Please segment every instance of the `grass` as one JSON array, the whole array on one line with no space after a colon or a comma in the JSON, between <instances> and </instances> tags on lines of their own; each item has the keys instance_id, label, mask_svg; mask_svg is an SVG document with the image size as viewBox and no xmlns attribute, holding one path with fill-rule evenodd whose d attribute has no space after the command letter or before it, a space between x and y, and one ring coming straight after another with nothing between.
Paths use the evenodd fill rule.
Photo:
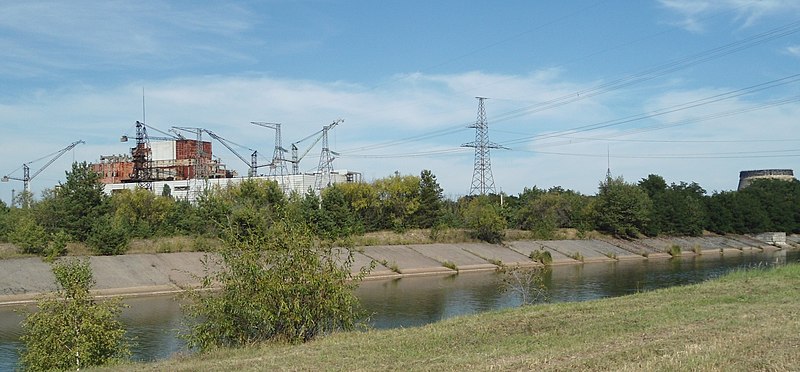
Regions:
<instances>
[{"instance_id":1,"label":"grass","mask_svg":"<svg viewBox=\"0 0 800 372\"><path fill-rule=\"evenodd\" d=\"M447 261L447 260L442 263L443 268L444 267L458 272L459 270L456 264L450 261Z\"/></svg>"},{"instance_id":2,"label":"grass","mask_svg":"<svg viewBox=\"0 0 800 372\"><path fill-rule=\"evenodd\" d=\"M682 250L680 246L674 244L670 246L667 252L669 254L673 257L678 257L682 255Z\"/></svg>"},{"instance_id":3,"label":"grass","mask_svg":"<svg viewBox=\"0 0 800 372\"><path fill-rule=\"evenodd\" d=\"M709 282L587 302L538 305L449 319L425 327L335 334L301 345L270 344L253 346L237 350L227 349L155 363L118 366L111 369L188 371L305 370L582 370L663 371L686 370L795 370L800 363L800 323L797 319L800 302L797 290L800 285L800 264L774 269L756 269L737 272Z\"/></svg>"},{"instance_id":4,"label":"grass","mask_svg":"<svg viewBox=\"0 0 800 372\"><path fill-rule=\"evenodd\" d=\"M575 260L583 262L585 258L584 257L580 252L576 252L570 255L569 256L569 257Z\"/></svg>"}]
</instances>

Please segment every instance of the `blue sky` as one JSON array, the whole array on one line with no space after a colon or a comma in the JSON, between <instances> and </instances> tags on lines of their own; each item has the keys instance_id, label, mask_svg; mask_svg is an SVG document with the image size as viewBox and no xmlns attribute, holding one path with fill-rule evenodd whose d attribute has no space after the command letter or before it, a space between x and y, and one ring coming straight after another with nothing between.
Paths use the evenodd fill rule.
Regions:
<instances>
[{"instance_id":1,"label":"blue sky","mask_svg":"<svg viewBox=\"0 0 800 372\"><path fill-rule=\"evenodd\" d=\"M490 2L429 1L319 1L51 1L0 2L0 139L0 173L21 177L21 164L50 154L79 139L87 141L54 163L31 182L35 193L59 183L72 161L97 161L100 156L127 153L129 144L119 142L120 135L135 135L134 122L142 119L142 89L146 96L146 123L161 129L177 126L204 127L232 141L271 155L274 144L271 131L248 124L252 121L282 122L284 148L339 118L345 121L331 133L331 148L340 153L334 168L361 171L367 180L431 168L450 197L469 193L474 152L459 145L474 140L474 130L465 128L476 120L478 96L488 97L486 105L491 140L511 149L492 151L492 167L496 189L516 195L526 187L560 186L593 195L610 162L612 173L634 182L654 172L670 182L697 182L708 191L735 189L739 170L767 168L798 168L800 101L800 3L790 0L514 1ZM215 154L243 175L247 166L215 142ZM9 201L12 189L21 190L21 182L0 183L0 199ZM301 170L312 171L318 163L318 147L301 164ZM34 173L46 161L30 164Z\"/></svg>"}]
</instances>

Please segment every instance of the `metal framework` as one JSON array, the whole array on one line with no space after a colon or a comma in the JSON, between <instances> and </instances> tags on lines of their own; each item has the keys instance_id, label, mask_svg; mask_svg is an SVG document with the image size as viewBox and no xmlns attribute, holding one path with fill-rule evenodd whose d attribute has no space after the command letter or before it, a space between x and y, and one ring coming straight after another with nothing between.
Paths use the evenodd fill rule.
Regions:
<instances>
[{"instance_id":1,"label":"metal framework","mask_svg":"<svg viewBox=\"0 0 800 372\"><path fill-rule=\"evenodd\" d=\"M329 130L333 128L343 121L341 118L332 123L323 127L322 132L322 148L316 175L315 180L315 190L321 190L331 184L331 174L333 171L333 160L335 159L334 155L338 155L338 153L331 151L329 147L328 134Z\"/></svg>"},{"instance_id":2,"label":"metal framework","mask_svg":"<svg viewBox=\"0 0 800 372\"><path fill-rule=\"evenodd\" d=\"M268 128L275 130L275 143L272 162L269 166L270 168L269 176L280 177L284 177L288 175L286 164L286 160L284 156L288 151L282 147L281 127L281 123L255 122L251 122L251 124Z\"/></svg>"},{"instance_id":3,"label":"metal framework","mask_svg":"<svg viewBox=\"0 0 800 372\"><path fill-rule=\"evenodd\" d=\"M9 175L2 177L2 182L8 182L11 180L23 181L23 192L29 195L30 193L30 181L32 180L64 154L80 144L86 143L84 141L80 140L72 143L66 147L54 153L38 159L22 164L23 172L23 178L14 177ZM44 159L51 156L52 156L49 161L38 170L32 174L30 172L30 164ZM27 202L23 207L28 208ZM14 196L12 196L12 204L13 202Z\"/></svg>"},{"instance_id":4,"label":"metal framework","mask_svg":"<svg viewBox=\"0 0 800 372\"><path fill-rule=\"evenodd\" d=\"M133 172L130 176L130 180L137 182L140 187L148 190L152 190L152 168L150 143L145 124L136 120L136 143L135 147L131 149L133 164Z\"/></svg>"},{"instance_id":5,"label":"metal framework","mask_svg":"<svg viewBox=\"0 0 800 372\"><path fill-rule=\"evenodd\" d=\"M476 97L479 103L476 123L467 127L476 129L475 141L463 144L460 146L475 148L474 165L474 169L469 195L485 195L489 193L496 193L494 181L491 169L490 149L508 149L504 147L489 141L488 126L484 103L486 97Z\"/></svg>"}]
</instances>

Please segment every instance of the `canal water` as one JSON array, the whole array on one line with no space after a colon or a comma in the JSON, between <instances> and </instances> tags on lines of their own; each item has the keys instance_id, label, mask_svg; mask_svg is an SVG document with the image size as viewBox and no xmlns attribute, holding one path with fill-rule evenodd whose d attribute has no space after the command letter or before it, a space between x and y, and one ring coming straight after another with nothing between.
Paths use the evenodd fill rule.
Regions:
<instances>
[{"instance_id":1,"label":"canal water","mask_svg":"<svg viewBox=\"0 0 800 372\"><path fill-rule=\"evenodd\" d=\"M600 298L618 296L672 286L695 283L714 278L734 269L781 264L800 261L800 250L726 255L708 255L670 259L637 260L553 267L545 276L546 302L582 301ZM378 329L420 326L447 318L520 305L520 298L505 290L499 275L489 272L433 277L417 277L363 282L356 293L370 315L368 323ZM162 296L125 299L127 306L122 315L122 319L135 343L133 358L142 361L164 359L176 353L186 353L185 343L177 336L183 320L179 302L174 297ZM17 366L21 329L19 324L23 317L22 309L0 308L0 371L14 370Z\"/></svg>"}]
</instances>

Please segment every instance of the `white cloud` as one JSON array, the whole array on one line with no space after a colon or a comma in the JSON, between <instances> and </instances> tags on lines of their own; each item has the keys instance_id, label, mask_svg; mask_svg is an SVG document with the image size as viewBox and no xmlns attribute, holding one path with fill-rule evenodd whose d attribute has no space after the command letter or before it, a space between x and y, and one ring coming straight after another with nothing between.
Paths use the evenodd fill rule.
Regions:
<instances>
[{"instance_id":1,"label":"white cloud","mask_svg":"<svg viewBox=\"0 0 800 372\"><path fill-rule=\"evenodd\" d=\"M761 0L757 1L745 0L658 0L662 7L678 14L681 18L675 24L691 32L703 32L705 28L704 20L712 14L730 12L733 19L737 20L743 27L749 26L766 17L779 15L794 14L800 13L800 3L794 0Z\"/></svg>"},{"instance_id":2,"label":"white cloud","mask_svg":"<svg viewBox=\"0 0 800 372\"><path fill-rule=\"evenodd\" d=\"M616 105L622 97L593 98L538 113L496 120L518 110L523 113L534 104L595 85L570 82L544 71L518 76L469 72L461 74L439 75L414 74L371 89L347 82L322 82L276 78L268 76L209 76L134 83L110 88L81 87L70 90L45 91L0 105L0 126L4 135L4 146L0 147L0 173L4 174L29 161L55 151L80 138L87 142L54 164L33 183L35 191L52 186L63 176L71 161L95 161L102 155L126 153L130 145L117 142L122 134L134 135L134 121L141 119L141 87L145 85L148 123L166 131L171 126L197 126L207 128L227 139L271 155L274 132L248 124L252 121L282 122L284 148L338 118L346 119L331 135L331 148L343 153L334 166L363 172L366 180L389 176L396 170L404 174L417 174L423 169L432 169L447 193L457 196L468 192L474 158L470 148L439 156L373 158L365 155L406 154L458 149L461 144L474 140L474 131L464 128L476 118L475 87L484 87L491 99L486 102L491 140L501 143L550 131L558 131L625 116ZM513 151L492 150L493 171L496 187L513 194L529 186L549 187L558 185L593 195L607 167L606 151L610 150L612 172L634 182L650 173L662 174L669 182L696 181L709 190L734 188L738 170L753 168L797 168L787 161L796 158L704 159L640 158L649 155L751 152L766 148L796 147L796 143L685 143L621 141L617 140L734 140L784 138L794 131L800 107L795 104L667 128L662 125L759 105L741 98L647 120L548 140L516 143ZM655 97L631 97L624 110L646 112L716 94L725 89L701 89L693 90L668 90ZM215 152L232 168L244 173L246 165L215 143ZM315 168L319 148L312 150L301 165L303 171ZM20 189L21 184L0 184L0 198L8 200L11 188ZM633 134L634 130L656 126L662 129ZM449 128L454 130L439 136L423 136ZM531 101L508 100L500 97L525 97ZM374 146L392 141L396 146Z\"/></svg>"},{"instance_id":3,"label":"white cloud","mask_svg":"<svg viewBox=\"0 0 800 372\"><path fill-rule=\"evenodd\" d=\"M790 55L795 57L799 57L800 59L800 45L795 45L787 47L786 46L785 52Z\"/></svg>"}]
</instances>

